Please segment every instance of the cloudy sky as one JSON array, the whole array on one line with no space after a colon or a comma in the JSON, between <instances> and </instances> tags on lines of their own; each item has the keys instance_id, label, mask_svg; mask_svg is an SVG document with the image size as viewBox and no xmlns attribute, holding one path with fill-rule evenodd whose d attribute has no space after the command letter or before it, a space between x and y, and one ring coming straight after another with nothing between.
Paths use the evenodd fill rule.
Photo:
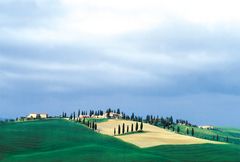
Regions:
<instances>
[{"instance_id":1,"label":"cloudy sky","mask_svg":"<svg viewBox=\"0 0 240 162\"><path fill-rule=\"evenodd\" d=\"M47 112L51 114L58 114L64 111L71 112L78 109L84 110L110 107L119 108L129 113L134 112L140 115L144 115L148 113L156 113L163 116L172 115L176 118L182 118L198 124L209 124L238 127L240 123L239 115L240 111L240 78L239 74L240 66L240 14L238 1L203 0L199 1L185 0L123 0L119 1L103 0L0 0L0 117L14 117L32 112Z\"/></svg>"}]
</instances>

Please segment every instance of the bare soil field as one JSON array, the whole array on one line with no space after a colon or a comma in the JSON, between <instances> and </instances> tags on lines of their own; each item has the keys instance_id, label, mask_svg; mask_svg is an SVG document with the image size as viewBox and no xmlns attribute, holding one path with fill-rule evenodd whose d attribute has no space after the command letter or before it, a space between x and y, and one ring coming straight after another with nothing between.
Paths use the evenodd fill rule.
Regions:
<instances>
[{"instance_id":1,"label":"bare soil field","mask_svg":"<svg viewBox=\"0 0 240 162\"><path fill-rule=\"evenodd\" d=\"M173 145L192 144L205 144L210 143L217 144L221 144L221 142L218 142L201 139L189 136L181 135L161 128L148 124L144 123L143 128L144 133L139 133L123 135L115 136L115 137L127 142L131 143L141 148L150 147L161 145ZM99 133L114 136L114 128L116 128L116 133L119 125L122 127L122 124L125 123L125 131L128 124L130 130L132 122L134 125L134 131L136 122L132 121L122 120L112 119L105 122L98 123L98 127Z\"/></svg>"}]
</instances>

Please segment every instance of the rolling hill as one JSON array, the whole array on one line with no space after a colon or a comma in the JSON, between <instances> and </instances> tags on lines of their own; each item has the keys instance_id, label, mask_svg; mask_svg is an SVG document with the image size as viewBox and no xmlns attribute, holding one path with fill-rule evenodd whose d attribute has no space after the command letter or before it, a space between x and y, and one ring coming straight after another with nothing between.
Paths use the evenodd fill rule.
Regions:
<instances>
[{"instance_id":1,"label":"rolling hill","mask_svg":"<svg viewBox=\"0 0 240 162\"><path fill-rule=\"evenodd\" d=\"M240 146L232 144L221 145L215 144L206 144L184 145L169 145L146 148L140 148L131 144L122 141L116 138L110 136L97 133L78 123L57 119L55 120L48 120L13 123L5 123L0 125L0 161L6 162L47 161L125 161L212 161L240 161Z\"/></svg>"},{"instance_id":2,"label":"rolling hill","mask_svg":"<svg viewBox=\"0 0 240 162\"><path fill-rule=\"evenodd\" d=\"M150 147L161 145L166 145L197 144L205 144L210 143L221 144L225 144L219 142L202 139L189 136L182 135L153 125L147 124L149 123L145 123L143 124L144 132L142 133L138 133L116 136L115 137L127 142L131 143L141 148ZM122 126L124 122L126 128L128 125L130 128L133 123L135 129L136 122L135 121L127 120L116 120L112 119L107 121L99 123L98 126L99 132L103 134L112 135L113 137L113 132L114 128L118 129L118 125ZM138 122L139 124L140 126L140 122Z\"/></svg>"}]
</instances>

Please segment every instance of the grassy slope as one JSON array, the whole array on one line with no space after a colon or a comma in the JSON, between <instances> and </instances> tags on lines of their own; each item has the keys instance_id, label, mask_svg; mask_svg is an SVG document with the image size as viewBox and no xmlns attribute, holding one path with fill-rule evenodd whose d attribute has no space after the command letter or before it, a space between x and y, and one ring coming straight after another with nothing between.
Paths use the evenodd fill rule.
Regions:
<instances>
[{"instance_id":1,"label":"grassy slope","mask_svg":"<svg viewBox=\"0 0 240 162\"><path fill-rule=\"evenodd\" d=\"M216 135L219 135L219 140L225 142L226 139L224 138L228 137L230 143L240 144L240 131L239 129L223 128L220 127L216 129L218 130L211 130L196 128L194 126L195 135L196 137L208 139L212 140L214 135L216 140ZM180 133L182 134L186 134L186 128L189 128L189 132L191 133L191 129L192 127L181 125L180 128ZM175 127L176 129L176 126Z\"/></svg>"},{"instance_id":2,"label":"grassy slope","mask_svg":"<svg viewBox=\"0 0 240 162\"><path fill-rule=\"evenodd\" d=\"M85 160L90 161L164 161L168 160L175 161L179 160L186 161L184 160L193 161L219 160L226 161L240 161L240 145L196 145L174 146L160 146L151 148L143 149L138 148L130 144L121 141L112 137L98 134L81 125L67 121L61 120L49 120L47 121L40 121L17 123L12 123L0 125L0 161L54 161L81 161Z\"/></svg>"}]
</instances>

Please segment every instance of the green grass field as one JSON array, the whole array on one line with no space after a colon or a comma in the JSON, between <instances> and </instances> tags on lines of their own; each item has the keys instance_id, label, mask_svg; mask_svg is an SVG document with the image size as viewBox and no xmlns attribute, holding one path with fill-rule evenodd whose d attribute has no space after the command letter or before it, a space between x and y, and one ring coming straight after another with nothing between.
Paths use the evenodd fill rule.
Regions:
<instances>
[{"instance_id":1,"label":"green grass field","mask_svg":"<svg viewBox=\"0 0 240 162\"><path fill-rule=\"evenodd\" d=\"M219 141L226 142L226 137L228 137L228 142L231 143L236 144L240 144L240 129L230 128L216 127L216 129L214 130L210 130L193 127L182 125L178 125L180 128L180 133L186 135L186 129L189 128L190 135L191 133L191 129L194 128L194 136L200 138L212 140L217 140L216 139L217 134L219 137ZM175 126L175 132L177 127L178 126ZM213 138L214 136L214 139Z\"/></svg>"},{"instance_id":2,"label":"green grass field","mask_svg":"<svg viewBox=\"0 0 240 162\"><path fill-rule=\"evenodd\" d=\"M149 148L141 149L133 145L121 141L113 137L102 135L95 132L78 123L62 120L47 120L43 121L34 121L15 123L5 123L0 125L0 161L7 162L47 161L59 161L57 162L66 161L240 161L240 145L229 144L223 145L218 145L208 144L200 145L160 146Z\"/></svg>"}]
</instances>

